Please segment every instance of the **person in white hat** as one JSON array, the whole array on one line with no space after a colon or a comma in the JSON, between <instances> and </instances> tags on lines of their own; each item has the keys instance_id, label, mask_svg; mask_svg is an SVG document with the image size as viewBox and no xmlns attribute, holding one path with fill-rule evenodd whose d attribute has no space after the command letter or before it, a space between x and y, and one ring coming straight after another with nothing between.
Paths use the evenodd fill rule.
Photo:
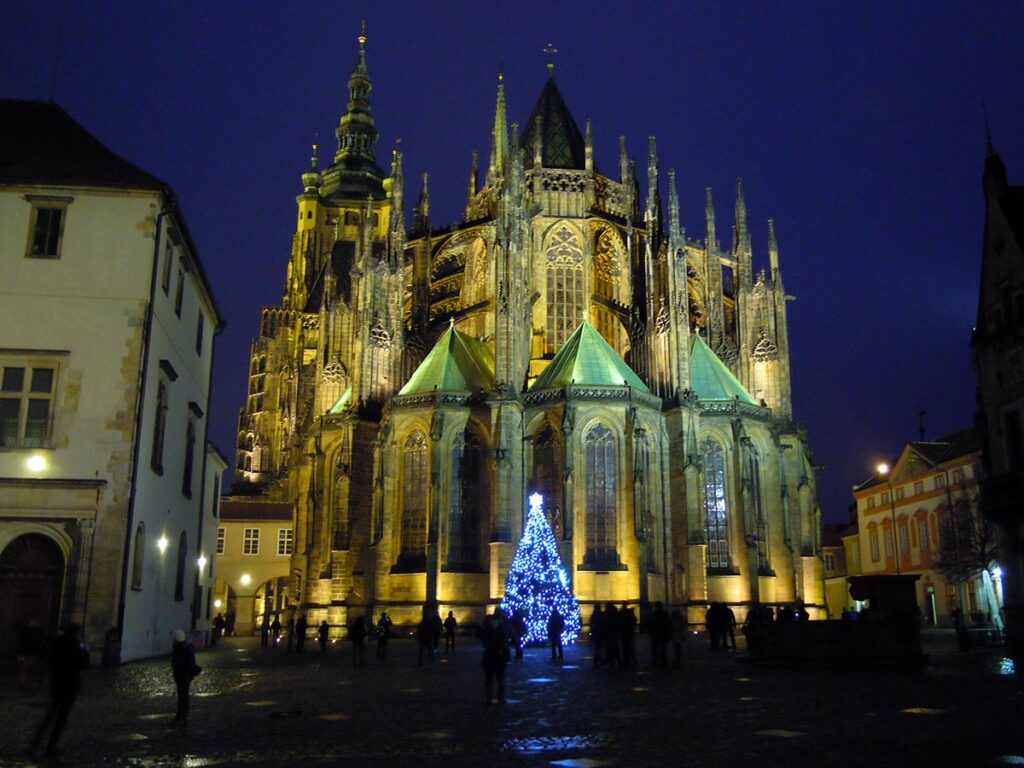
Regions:
<instances>
[{"instance_id":1,"label":"person in white hat","mask_svg":"<svg viewBox=\"0 0 1024 768\"><path fill-rule=\"evenodd\" d=\"M177 710L176 717L170 722L173 727L187 724L190 700L190 687L192 679L200 673L201 669L196 665L194 645L186 640L186 635L183 629L177 629L173 634L173 643L171 657L171 667L177 691Z\"/></svg>"}]
</instances>

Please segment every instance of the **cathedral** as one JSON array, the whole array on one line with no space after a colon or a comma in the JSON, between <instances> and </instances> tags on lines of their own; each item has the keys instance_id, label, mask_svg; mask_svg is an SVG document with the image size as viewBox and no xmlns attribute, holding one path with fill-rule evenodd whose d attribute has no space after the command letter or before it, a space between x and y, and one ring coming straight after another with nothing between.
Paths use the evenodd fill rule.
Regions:
<instances>
[{"instance_id":1,"label":"cathedral","mask_svg":"<svg viewBox=\"0 0 1024 768\"><path fill-rule=\"evenodd\" d=\"M252 344L247 401L239 416L233 495L293 505L294 549L280 588L286 605L337 626L386 609L398 624L416 622L425 603L473 623L500 600L532 493L539 493L584 617L595 602L664 602L700 624L711 601L727 602L741 621L751 603L805 603L813 616L825 613L814 468L805 435L792 419L786 301L772 221L767 222L767 267L756 270L741 181L737 181L730 248L720 247L710 187L706 190L704 239L689 238L681 227L674 173L661 174L653 135L648 142L645 191L620 137L618 169L606 176L594 164L590 121L581 131L550 73L526 122L509 124L499 76L489 156L481 169L474 154L462 221L439 228L432 225L426 174L407 225L402 154L394 151L387 171L378 162L365 38L361 35L332 159L321 166L316 147L297 199L296 225L281 305L262 308L259 334Z\"/></svg>"}]
</instances>

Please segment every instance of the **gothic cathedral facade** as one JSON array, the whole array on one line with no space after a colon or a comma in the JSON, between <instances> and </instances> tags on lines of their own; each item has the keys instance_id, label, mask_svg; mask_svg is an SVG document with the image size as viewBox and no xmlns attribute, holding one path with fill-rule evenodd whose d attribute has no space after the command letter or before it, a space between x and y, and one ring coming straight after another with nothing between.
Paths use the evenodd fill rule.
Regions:
<instances>
[{"instance_id":1,"label":"gothic cathedral facade","mask_svg":"<svg viewBox=\"0 0 1024 768\"><path fill-rule=\"evenodd\" d=\"M332 162L319 169L316 151L303 183L282 303L263 308L259 335L252 345L247 405L240 411L234 491L294 504L294 546L286 588L288 600L316 620L340 626L385 608L398 623L414 622L428 603L473 622L500 599L532 493L540 492L580 603L664 601L700 623L711 600L730 603L741 620L750 603L805 603L813 614L824 605L814 470L804 433L793 423L785 301L772 222L768 222L768 268L755 272L742 188L738 181L731 250L720 249L709 188L704 241L687 238L680 225L674 173L668 173L668 219L664 219L655 139L650 137L645 198L622 138L617 178L595 169L589 120L582 134L550 75L526 124L509 126L499 80L489 161L481 179L474 154L463 221L443 228L431 227L426 174L408 228L405 221L402 155L394 152L388 173L377 164L365 41L362 37Z\"/></svg>"}]
</instances>

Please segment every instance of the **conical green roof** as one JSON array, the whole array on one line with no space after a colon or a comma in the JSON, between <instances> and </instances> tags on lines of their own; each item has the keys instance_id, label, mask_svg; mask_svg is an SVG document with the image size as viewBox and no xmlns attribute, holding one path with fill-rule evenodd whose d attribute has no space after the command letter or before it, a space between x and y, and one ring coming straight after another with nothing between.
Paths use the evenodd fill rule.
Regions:
<instances>
[{"instance_id":1,"label":"conical green roof","mask_svg":"<svg viewBox=\"0 0 1024 768\"><path fill-rule=\"evenodd\" d=\"M435 391L462 392L475 392L481 389L488 390L494 388L494 356L489 346L475 338L459 332L451 325L439 339L430 352L399 392L399 396L427 393Z\"/></svg>"},{"instance_id":2,"label":"conical green roof","mask_svg":"<svg viewBox=\"0 0 1024 768\"><path fill-rule=\"evenodd\" d=\"M710 349L700 336L694 336L691 343L690 362L691 390L702 400L732 401L737 399L741 402L753 405L758 405L755 400L717 355Z\"/></svg>"},{"instance_id":3,"label":"conical green roof","mask_svg":"<svg viewBox=\"0 0 1024 768\"><path fill-rule=\"evenodd\" d=\"M531 391L564 387L572 383L609 386L629 386L646 393L650 390L588 321L584 320L565 343L531 387Z\"/></svg>"},{"instance_id":4,"label":"conical green roof","mask_svg":"<svg viewBox=\"0 0 1024 768\"><path fill-rule=\"evenodd\" d=\"M327 413L334 414L341 413L351 402L353 390L351 384L350 384L335 403L334 403Z\"/></svg>"}]
</instances>

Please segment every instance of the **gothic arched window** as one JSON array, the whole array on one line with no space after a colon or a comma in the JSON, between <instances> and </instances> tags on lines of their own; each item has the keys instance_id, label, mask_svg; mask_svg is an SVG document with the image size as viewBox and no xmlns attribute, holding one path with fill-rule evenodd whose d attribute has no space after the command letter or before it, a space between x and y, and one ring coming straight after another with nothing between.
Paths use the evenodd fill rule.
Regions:
<instances>
[{"instance_id":1,"label":"gothic arched window","mask_svg":"<svg viewBox=\"0 0 1024 768\"><path fill-rule=\"evenodd\" d=\"M457 436L453 443L451 457L451 500L448 530L448 545L446 571L475 571L480 569L481 517L484 507L483 483L485 467L483 445L475 434L467 430Z\"/></svg>"},{"instance_id":2,"label":"gothic arched window","mask_svg":"<svg viewBox=\"0 0 1024 768\"><path fill-rule=\"evenodd\" d=\"M416 431L406 440L404 448L402 486L402 508L399 555L399 566L404 570L423 570L426 564L427 466L427 442L423 432Z\"/></svg>"},{"instance_id":3,"label":"gothic arched window","mask_svg":"<svg viewBox=\"0 0 1024 768\"><path fill-rule=\"evenodd\" d=\"M156 409L151 458L151 468L159 474L162 474L162 464L166 423L167 413L169 406L168 390L165 383L161 381L158 386Z\"/></svg>"},{"instance_id":4,"label":"gothic arched window","mask_svg":"<svg viewBox=\"0 0 1024 768\"><path fill-rule=\"evenodd\" d=\"M635 439L634 476L635 532L641 544L644 564L648 571L658 571L658 563L656 541L657 535L652 504L650 462L650 448L646 434L638 434Z\"/></svg>"},{"instance_id":5,"label":"gothic arched window","mask_svg":"<svg viewBox=\"0 0 1024 768\"><path fill-rule=\"evenodd\" d=\"M554 353L562 346L583 319L584 295L583 255L576 236L566 227L562 226L555 232L546 251L546 290L547 304L546 349L547 353Z\"/></svg>"},{"instance_id":6,"label":"gothic arched window","mask_svg":"<svg viewBox=\"0 0 1024 768\"><path fill-rule=\"evenodd\" d=\"M715 440L707 439L704 444L704 519L705 533L708 549L708 569L728 569L730 565L728 533L728 509L725 480L724 458L722 448Z\"/></svg>"},{"instance_id":7,"label":"gothic arched window","mask_svg":"<svg viewBox=\"0 0 1024 768\"><path fill-rule=\"evenodd\" d=\"M596 568L613 568L618 566L616 519L616 443L612 431L599 423L586 433L585 442L586 467L585 472L586 504L585 526L587 547L584 559L585 566Z\"/></svg>"},{"instance_id":8,"label":"gothic arched window","mask_svg":"<svg viewBox=\"0 0 1024 768\"><path fill-rule=\"evenodd\" d=\"M562 463L560 442L556 433L550 426L546 426L533 440L533 459L532 488L543 496L546 516L557 539L567 539L571 537L571 528L570 521L561 519L563 481L561 468Z\"/></svg>"}]
</instances>

